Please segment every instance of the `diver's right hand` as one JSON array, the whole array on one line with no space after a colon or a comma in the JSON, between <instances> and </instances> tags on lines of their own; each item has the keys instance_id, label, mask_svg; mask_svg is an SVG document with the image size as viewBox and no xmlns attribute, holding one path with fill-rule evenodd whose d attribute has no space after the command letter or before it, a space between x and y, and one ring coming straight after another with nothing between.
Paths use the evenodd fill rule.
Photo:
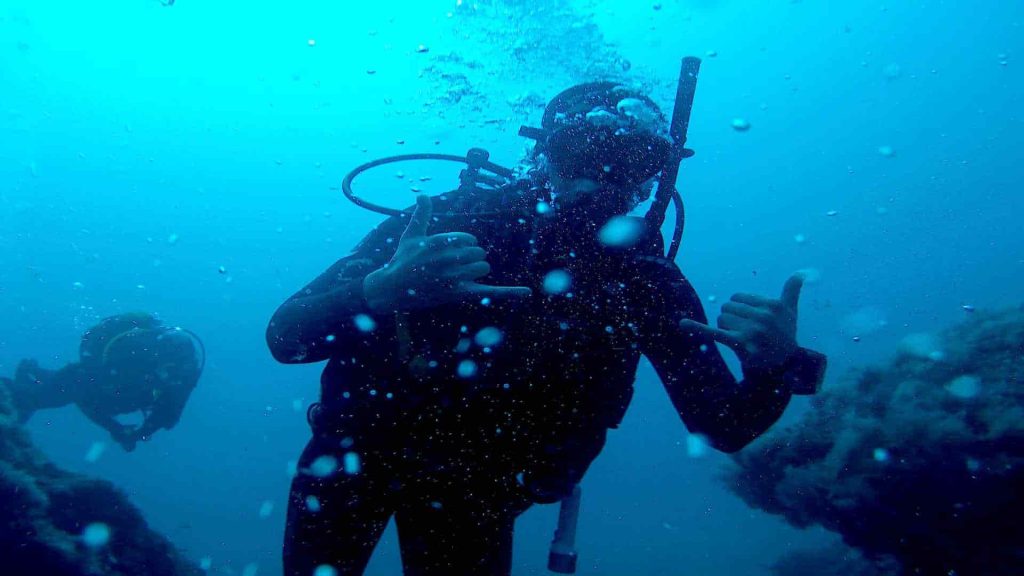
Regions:
<instances>
[{"instance_id":1,"label":"diver's right hand","mask_svg":"<svg viewBox=\"0 0 1024 576\"><path fill-rule=\"evenodd\" d=\"M367 276L363 284L365 301L374 312L403 311L426 308L442 304L483 299L522 298L531 295L531 288L519 286L491 286L475 282L490 272L490 265L485 261L486 252L477 245L477 240L472 234L457 232L426 235L432 216L432 206L429 196L422 195L417 198L417 206L389 264Z\"/></svg>"}]
</instances>

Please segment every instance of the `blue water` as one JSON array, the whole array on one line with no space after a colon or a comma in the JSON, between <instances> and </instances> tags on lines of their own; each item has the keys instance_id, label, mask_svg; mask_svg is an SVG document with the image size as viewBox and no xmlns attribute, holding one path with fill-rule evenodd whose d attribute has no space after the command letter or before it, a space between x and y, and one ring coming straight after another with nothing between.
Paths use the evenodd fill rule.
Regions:
<instances>
[{"instance_id":1,"label":"blue water","mask_svg":"<svg viewBox=\"0 0 1024 576\"><path fill-rule=\"evenodd\" d=\"M1024 275L1022 128L1024 5L1018 2L856 2L709 0L650 2L512 2L397 1L382 3L192 1L46 2L1 0L0 19L0 374L10 374L20 358L34 357L51 368L76 359L79 333L103 316L145 309L203 335L210 361L179 426L126 454L113 445L93 464L83 457L105 435L72 408L38 414L29 426L38 445L61 466L112 480L124 488L153 524L191 556L237 574L254 562L262 575L278 572L290 465L309 436L304 407L317 398L319 366L277 366L266 350L262 332L277 305L352 247L379 218L344 202L337 187L351 166L379 156L416 151L460 153L484 145L500 163L514 164L524 150L517 126L538 116L510 103L531 92L543 100L586 77L594 42L632 64L631 77L648 85L667 110L681 55L705 58L688 141L699 154L683 166L680 185L687 202L687 228L679 263L713 312L734 291L776 294L792 270L814 268L821 280L804 289L799 342L830 355L832 377L853 366L882 361L907 333L933 330L964 318L964 305L987 309L1020 304ZM643 364L632 408L586 479L580 539L581 574L764 574L782 552L835 540L819 530L798 531L741 503L720 483L721 454L688 455L687 434L649 366ZM458 167L411 165L386 169L359 182L374 197L398 206L411 203L410 184L393 173L433 177L423 188L435 192L454 182ZM515 574L542 574L556 509L536 506L518 522ZM367 573L395 574L399 567L395 533L389 530ZM473 88L453 103L454 73ZM750 122L749 132L732 129L737 117ZM785 419L806 408L796 400ZM560 15L530 14L531 6Z\"/></svg>"}]
</instances>

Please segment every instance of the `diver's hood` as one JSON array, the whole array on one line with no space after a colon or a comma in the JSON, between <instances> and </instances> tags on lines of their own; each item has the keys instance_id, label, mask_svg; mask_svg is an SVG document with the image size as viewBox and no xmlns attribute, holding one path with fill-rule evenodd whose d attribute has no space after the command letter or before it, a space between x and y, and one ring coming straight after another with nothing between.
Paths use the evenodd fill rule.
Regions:
<instances>
[{"instance_id":1,"label":"diver's hood","mask_svg":"<svg viewBox=\"0 0 1024 576\"><path fill-rule=\"evenodd\" d=\"M587 178L616 185L638 184L655 176L665 164L671 149L665 118L655 103L639 91L611 82L592 82L572 87L555 96L545 109L541 128L522 127L518 134L538 141L538 153L544 154L558 175L565 178Z\"/></svg>"}]
</instances>

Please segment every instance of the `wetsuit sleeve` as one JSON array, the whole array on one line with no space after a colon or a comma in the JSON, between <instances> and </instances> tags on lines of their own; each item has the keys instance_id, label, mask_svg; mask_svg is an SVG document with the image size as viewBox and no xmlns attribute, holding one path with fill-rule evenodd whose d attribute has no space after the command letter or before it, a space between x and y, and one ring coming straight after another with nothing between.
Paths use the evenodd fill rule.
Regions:
<instances>
[{"instance_id":1,"label":"wetsuit sleeve","mask_svg":"<svg viewBox=\"0 0 1024 576\"><path fill-rule=\"evenodd\" d=\"M782 368L771 372L755 371L743 366L744 380L737 382L728 368L714 341L708 337L685 330L679 326L679 321L686 318L706 324L707 320L696 292L675 264L662 258L649 258L641 265L644 271L641 292L642 319L639 323L639 342L643 353L652 363L663 383L675 408L690 432L704 436L714 448L734 453L765 432L783 413L793 392L817 386L824 374L824 355L800 348Z\"/></svg>"},{"instance_id":2,"label":"wetsuit sleeve","mask_svg":"<svg viewBox=\"0 0 1024 576\"><path fill-rule=\"evenodd\" d=\"M363 293L363 281L367 275L385 265L394 253L403 227L397 219L391 219L377 228L349 255L340 260L284 303L275 313L268 327L266 335L268 345L275 359L283 363L310 363L325 360L338 351L350 348L358 342L380 338L384 330L363 331L359 328L356 317L362 315L371 318L379 328L394 322L393 317L373 313L365 301Z\"/></svg>"},{"instance_id":3,"label":"wetsuit sleeve","mask_svg":"<svg viewBox=\"0 0 1024 576\"><path fill-rule=\"evenodd\" d=\"M187 402L195 386L177 386L166 389L155 402L151 411L147 413L144 422L132 435L137 439L149 438L155 432L160 429L171 429L179 422Z\"/></svg>"}]
</instances>

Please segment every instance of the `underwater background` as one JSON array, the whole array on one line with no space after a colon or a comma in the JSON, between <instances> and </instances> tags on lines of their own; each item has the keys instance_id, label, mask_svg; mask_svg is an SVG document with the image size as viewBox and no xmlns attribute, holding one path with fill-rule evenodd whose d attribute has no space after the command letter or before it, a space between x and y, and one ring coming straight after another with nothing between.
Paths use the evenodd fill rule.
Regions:
<instances>
[{"instance_id":1,"label":"underwater background","mask_svg":"<svg viewBox=\"0 0 1024 576\"><path fill-rule=\"evenodd\" d=\"M74 408L38 413L28 425L34 441L60 467L113 481L140 507L151 526L216 574L278 574L290 470L309 436L305 408L318 397L320 365L276 365L263 342L267 321L279 303L348 251L381 217L345 202L338 185L351 167L381 156L423 151L459 154L480 145L503 165L517 165L527 143L515 134L521 124L535 124L547 99L572 84L606 76L643 85L668 112L682 55L704 58L687 142L698 154L683 163L679 183L688 211L679 263L712 314L735 291L776 295L791 272L809 268L817 280L803 290L799 342L830 356L830 382L855 367L885 362L911 335L935 332L981 311L1020 306L1024 281L1021 48L1024 3L1009 1L826 2L813 0L548 1L222 2L131 0L87 2L0 0L0 374L9 375L23 357L53 368L76 359L80 333L104 316L142 309L197 332L207 345L208 365L179 425L126 454ZM580 574L767 574L785 552L831 547L840 537L819 527L796 530L779 517L748 507L727 485L730 460L690 439L649 365L642 363L632 407L585 479L579 540ZM357 180L356 188L391 207L410 205L418 188L434 194L455 187L459 166L427 163L385 167ZM538 505L517 522L514 574L542 574L558 508ZM393 526L379 546L367 574L395 574L401 571ZM807 399L794 399L780 427L809 411ZM101 457L85 459L97 442L107 446Z\"/></svg>"}]
</instances>

